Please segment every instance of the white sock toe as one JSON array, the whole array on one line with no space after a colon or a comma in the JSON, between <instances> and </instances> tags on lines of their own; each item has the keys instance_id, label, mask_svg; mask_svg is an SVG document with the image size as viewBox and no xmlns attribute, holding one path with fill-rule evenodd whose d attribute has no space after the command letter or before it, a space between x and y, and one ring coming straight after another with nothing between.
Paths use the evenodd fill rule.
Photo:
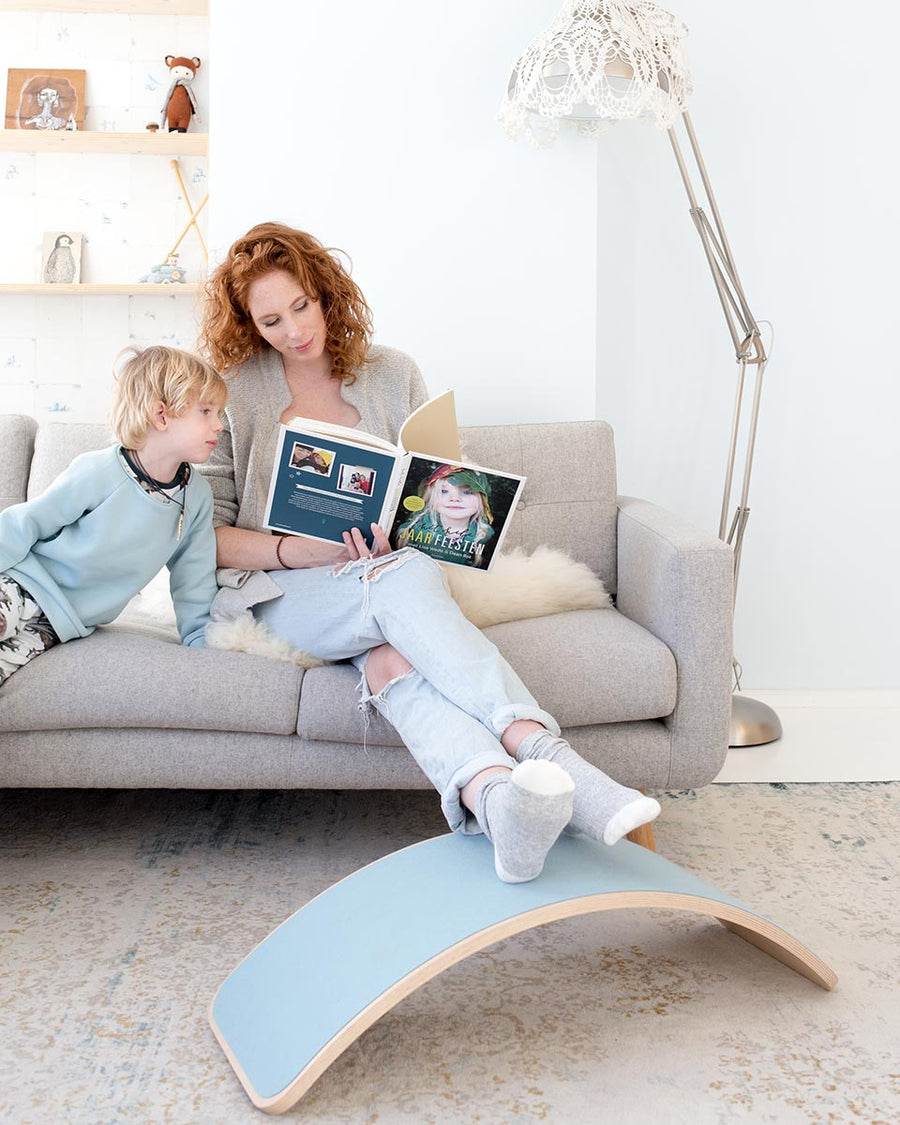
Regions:
<instances>
[{"instance_id":1,"label":"white sock toe","mask_svg":"<svg viewBox=\"0 0 900 1125\"><path fill-rule=\"evenodd\" d=\"M633 830L656 819L662 808L654 798L642 796L623 807L608 822L603 833L603 842L608 845L612 845Z\"/></svg>"},{"instance_id":2,"label":"white sock toe","mask_svg":"<svg viewBox=\"0 0 900 1125\"><path fill-rule=\"evenodd\" d=\"M529 792L543 796L562 796L574 792L574 783L568 773L554 761L534 759L521 762L511 771L510 780Z\"/></svg>"}]
</instances>

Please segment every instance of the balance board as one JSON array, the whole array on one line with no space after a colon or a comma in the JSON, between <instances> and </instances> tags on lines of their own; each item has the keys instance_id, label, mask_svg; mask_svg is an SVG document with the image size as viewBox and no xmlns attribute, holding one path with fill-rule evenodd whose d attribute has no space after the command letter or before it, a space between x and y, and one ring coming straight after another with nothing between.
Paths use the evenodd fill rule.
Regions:
<instances>
[{"instance_id":1,"label":"balance board","mask_svg":"<svg viewBox=\"0 0 900 1125\"><path fill-rule=\"evenodd\" d=\"M336 1058L370 1026L405 997L454 964L504 938L551 921L593 912L638 907L687 911L716 918L730 930L827 990L838 980L827 965L779 927L665 858L624 839L611 848L582 837L562 836L550 851L541 877L525 884L505 884L495 875L492 846L484 837L447 834L395 852L357 871L317 896L280 925L233 970L216 993L209 1011L211 1027L253 1104L274 1115L292 1107Z\"/></svg>"}]
</instances>

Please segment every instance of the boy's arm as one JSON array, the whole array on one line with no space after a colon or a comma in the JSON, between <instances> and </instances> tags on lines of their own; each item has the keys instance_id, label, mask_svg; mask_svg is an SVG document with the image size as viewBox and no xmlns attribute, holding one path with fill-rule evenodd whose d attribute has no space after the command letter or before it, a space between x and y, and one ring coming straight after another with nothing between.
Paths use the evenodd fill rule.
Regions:
<instances>
[{"instance_id":1,"label":"boy's arm","mask_svg":"<svg viewBox=\"0 0 900 1125\"><path fill-rule=\"evenodd\" d=\"M0 572L20 564L39 541L52 539L65 527L76 522L86 513L98 505L110 492L109 481L103 486L102 475L96 472L89 454L78 458L39 496L0 511Z\"/></svg>"},{"instance_id":2,"label":"boy's arm","mask_svg":"<svg viewBox=\"0 0 900 1125\"><path fill-rule=\"evenodd\" d=\"M196 513L187 524L183 540L167 563L170 574L170 590L176 614L176 619L182 644L195 647L205 647L205 628L209 621L210 606L218 588L215 580L216 562L216 540L212 521L213 505L212 493L207 482L197 477L198 487L194 491L199 498L199 504L195 498Z\"/></svg>"}]
</instances>

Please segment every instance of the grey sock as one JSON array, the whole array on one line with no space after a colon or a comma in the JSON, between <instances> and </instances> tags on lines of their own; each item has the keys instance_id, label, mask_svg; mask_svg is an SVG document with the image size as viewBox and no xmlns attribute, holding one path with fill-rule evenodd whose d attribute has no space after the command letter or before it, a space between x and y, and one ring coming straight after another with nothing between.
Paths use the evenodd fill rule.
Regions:
<instances>
[{"instance_id":1,"label":"grey sock","mask_svg":"<svg viewBox=\"0 0 900 1125\"><path fill-rule=\"evenodd\" d=\"M479 789L475 799L475 814L487 837L494 845L496 871L501 880L510 883L529 881L541 874L546 856L572 815L573 784L563 769L553 762L536 761L522 763L510 772L493 774Z\"/></svg>"},{"instance_id":2,"label":"grey sock","mask_svg":"<svg viewBox=\"0 0 900 1125\"><path fill-rule=\"evenodd\" d=\"M573 780L575 787L572 818L568 828L610 845L615 843L630 831L655 819L661 810L658 802L633 789L620 785L577 754L567 742L544 729L526 736L517 748L516 757L518 761L541 760L551 761L561 766Z\"/></svg>"}]
</instances>

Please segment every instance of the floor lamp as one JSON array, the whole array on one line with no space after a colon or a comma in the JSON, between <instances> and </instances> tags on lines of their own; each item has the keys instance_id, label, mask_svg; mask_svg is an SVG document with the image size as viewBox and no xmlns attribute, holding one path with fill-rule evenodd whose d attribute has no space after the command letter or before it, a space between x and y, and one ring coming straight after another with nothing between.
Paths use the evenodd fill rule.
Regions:
<instances>
[{"instance_id":1,"label":"floor lamp","mask_svg":"<svg viewBox=\"0 0 900 1125\"><path fill-rule=\"evenodd\" d=\"M597 136L618 120L645 116L667 131L735 351L738 367L737 388L718 535L732 546L734 557L734 594L736 598L742 548L749 512L749 490L762 386L767 357L758 325L744 295L686 105L692 86L685 53L686 26L676 17L646 0L567 0L553 22L530 43L515 62L499 117L512 138L523 134L542 148L553 143L563 122L585 136ZM778 739L783 731L777 714L763 702L733 693L730 746L758 746ZM682 125L709 210L700 202L675 128ZM740 444L743 473L737 507L728 523ZM740 665L733 660L736 690L740 692ZM742 415L749 400L749 425L742 427Z\"/></svg>"}]
</instances>

